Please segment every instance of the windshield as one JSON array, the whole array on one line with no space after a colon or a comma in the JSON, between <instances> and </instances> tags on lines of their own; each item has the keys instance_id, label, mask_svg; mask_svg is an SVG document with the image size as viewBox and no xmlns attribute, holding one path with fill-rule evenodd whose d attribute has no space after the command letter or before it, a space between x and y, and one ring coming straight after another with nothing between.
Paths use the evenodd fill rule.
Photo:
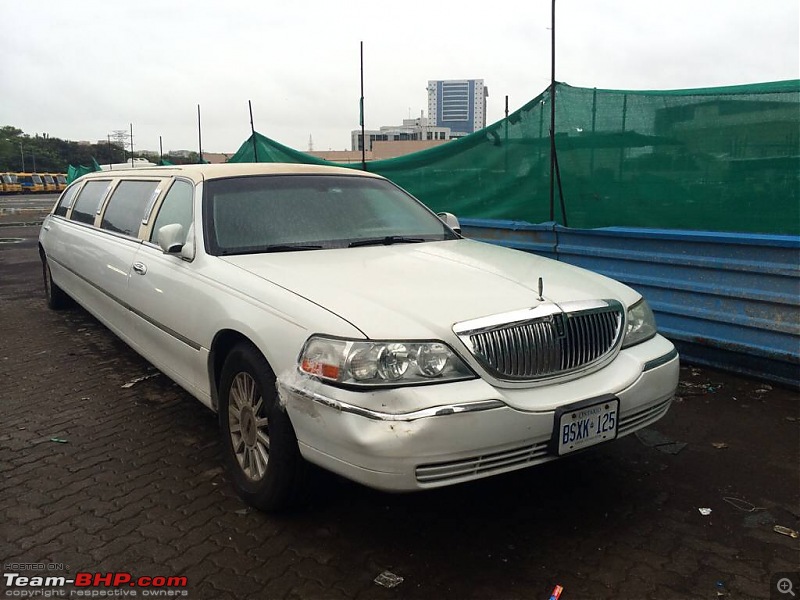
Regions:
<instances>
[{"instance_id":1,"label":"windshield","mask_svg":"<svg viewBox=\"0 0 800 600\"><path fill-rule=\"evenodd\" d=\"M436 216L414 198L388 181L359 176L337 175L270 175L211 180L204 184L204 219L208 252L212 254L244 254L248 253L301 250L448 240L458 238Z\"/></svg>"}]
</instances>

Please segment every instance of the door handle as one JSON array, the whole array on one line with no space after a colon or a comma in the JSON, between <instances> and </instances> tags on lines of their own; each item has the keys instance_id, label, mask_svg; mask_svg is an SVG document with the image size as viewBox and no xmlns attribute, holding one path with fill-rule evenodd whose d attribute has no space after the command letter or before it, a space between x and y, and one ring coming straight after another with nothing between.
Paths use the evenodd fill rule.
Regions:
<instances>
[{"instance_id":1,"label":"door handle","mask_svg":"<svg viewBox=\"0 0 800 600\"><path fill-rule=\"evenodd\" d=\"M134 271L138 274L143 275L147 272L147 268L145 264L141 262L135 262L132 266L133 271Z\"/></svg>"}]
</instances>

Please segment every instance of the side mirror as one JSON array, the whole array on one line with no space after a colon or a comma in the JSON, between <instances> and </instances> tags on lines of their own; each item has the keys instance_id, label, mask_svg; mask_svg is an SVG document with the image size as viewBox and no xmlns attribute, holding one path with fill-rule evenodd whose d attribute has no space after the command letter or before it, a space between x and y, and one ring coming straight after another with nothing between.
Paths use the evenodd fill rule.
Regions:
<instances>
[{"instance_id":1,"label":"side mirror","mask_svg":"<svg viewBox=\"0 0 800 600\"><path fill-rule=\"evenodd\" d=\"M177 223L162 226L157 233L157 241L164 254L176 254L182 250L184 243L184 234L182 225Z\"/></svg>"},{"instance_id":2,"label":"side mirror","mask_svg":"<svg viewBox=\"0 0 800 600\"><path fill-rule=\"evenodd\" d=\"M459 222L456 216L451 213L447 212L443 212L436 215L449 227L456 233L461 234L461 227Z\"/></svg>"}]
</instances>

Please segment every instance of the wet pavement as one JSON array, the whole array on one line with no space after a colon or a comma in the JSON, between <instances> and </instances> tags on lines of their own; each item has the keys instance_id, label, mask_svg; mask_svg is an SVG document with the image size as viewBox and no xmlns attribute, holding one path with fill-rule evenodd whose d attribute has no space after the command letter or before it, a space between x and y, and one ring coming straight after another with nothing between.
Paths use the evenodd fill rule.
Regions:
<instances>
[{"instance_id":1,"label":"wet pavement","mask_svg":"<svg viewBox=\"0 0 800 600\"><path fill-rule=\"evenodd\" d=\"M49 213L60 194L45 193L43 194L6 194L0 195L0 226L18 224L20 225L39 222ZM0 230L0 238L4 237Z\"/></svg>"},{"instance_id":2,"label":"wet pavement","mask_svg":"<svg viewBox=\"0 0 800 600\"><path fill-rule=\"evenodd\" d=\"M209 598L547 598L557 583L564 587L562 600L606 598L765 598L790 597L775 590L779 574L800 571L800 540L775 531L775 526L800 530L800 404L797 391L708 369L684 366L679 394L667 416L640 436L631 436L562 461L452 488L406 495L388 495L315 470L304 506L288 514L270 515L252 511L237 498L222 469L216 417L152 367L79 307L56 313L46 308L41 289L41 271L36 245L37 227L1 226L0 238L22 240L0 245L0 548L6 574L13 563L33 563L41 576L123 571L136 576L186 576L188 598ZM0 595L21 591L0 580Z\"/></svg>"}]
</instances>

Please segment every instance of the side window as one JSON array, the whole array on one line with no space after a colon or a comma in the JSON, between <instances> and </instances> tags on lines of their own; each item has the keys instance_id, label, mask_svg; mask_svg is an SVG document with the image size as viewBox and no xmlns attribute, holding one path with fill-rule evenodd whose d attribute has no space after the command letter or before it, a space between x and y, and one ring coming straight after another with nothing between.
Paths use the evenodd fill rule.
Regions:
<instances>
[{"instance_id":1,"label":"side window","mask_svg":"<svg viewBox=\"0 0 800 600\"><path fill-rule=\"evenodd\" d=\"M153 197L158 194L158 187L161 181L121 181L115 189L106 207L100 228L136 237L145 212L145 208Z\"/></svg>"},{"instance_id":2,"label":"side window","mask_svg":"<svg viewBox=\"0 0 800 600\"><path fill-rule=\"evenodd\" d=\"M75 203L70 219L76 221L90 224L94 224L95 215L110 185L111 181L89 181L83 187Z\"/></svg>"},{"instance_id":3,"label":"side window","mask_svg":"<svg viewBox=\"0 0 800 600\"><path fill-rule=\"evenodd\" d=\"M66 216L67 211L71 207L77 193L80 188L80 184L76 184L71 186L63 193L53 214L60 216Z\"/></svg>"},{"instance_id":4,"label":"side window","mask_svg":"<svg viewBox=\"0 0 800 600\"><path fill-rule=\"evenodd\" d=\"M157 233L159 228L169 224L178 223L182 225L184 235L183 242L185 243L189 228L192 222L192 209L194 188L192 184L179 180L174 183L168 192L161 205L151 232L150 241L157 243Z\"/></svg>"}]
</instances>

